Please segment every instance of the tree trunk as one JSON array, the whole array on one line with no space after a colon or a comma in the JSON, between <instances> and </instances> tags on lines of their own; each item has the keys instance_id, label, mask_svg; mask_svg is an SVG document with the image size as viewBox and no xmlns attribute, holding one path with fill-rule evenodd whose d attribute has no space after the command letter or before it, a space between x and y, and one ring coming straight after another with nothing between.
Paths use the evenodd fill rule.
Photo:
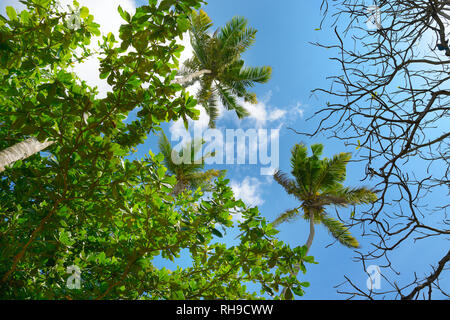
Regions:
<instances>
[{"instance_id":1,"label":"tree trunk","mask_svg":"<svg viewBox=\"0 0 450 320\"><path fill-rule=\"evenodd\" d=\"M174 84L178 84L182 85L186 83L188 83L201 76L205 74L209 74L213 72L210 70L204 69L199 71L198 71L186 76L181 78L175 79L170 83Z\"/></svg>"},{"instance_id":2,"label":"tree trunk","mask_svg":"<svg viewBox=\"0 0 450 320\"><path fill-rule=\"evenodd\" d=\"M311 211L310 216L310 232L307 241L305 245L307 247L307 251L306 251L305 255L306 257L308 253L313 241L315 234L314 217L315 213L312 209ZM297 276L300 270L300 266L298 264L294 267L296 269L295 270L292 274L291 272L291 276ZM286 292L287 288L285 287L282 292L282 296L284 296Z\"/></svg>"},{"instance_id":3,"label":"tree trunk","mask_svg":"<svg viewBox=\"0 0 450 320\"><path fill-rule=\"evenodd\" d=\"M183 180L179 180L175 186L174 187L172 191L172 196L176 197L187 188L187 182L186 184Z\"/></svg>"},{"instance_id":4,"label":"tree trunk","mask_svg":"<svg viewBox=\"0 0 450 320\"><path fill-rule=\"evenodd\" d=\"M311 213L313 213L312 218L310 215L310 233L308 239L306 243L307 250L305 254L305 255L308 253L313 241L315 234L314 217L314 211Z\"/></svg>"},{"instance_id":5,"label":"tree trunk","mask_svg":"<svg viewBox=\"0 0 450 320\"><path fill-rule=\"evenodd\" d=\"M6 167L12 165L14 162L25 159L36 153L37 153L43 150L54 143L54 141L46 141L43 143L39 142L36 138L33 137L0 151L0 172L4 171Z\"/></svg>"}]
</instances>

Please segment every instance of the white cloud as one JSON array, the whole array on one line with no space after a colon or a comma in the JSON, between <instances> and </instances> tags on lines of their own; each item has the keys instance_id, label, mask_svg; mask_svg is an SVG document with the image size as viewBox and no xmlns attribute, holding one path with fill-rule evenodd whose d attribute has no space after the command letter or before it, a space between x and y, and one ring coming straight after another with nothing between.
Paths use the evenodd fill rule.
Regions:
<instances>
[{"instance_id":1,"label":"white cloud","mask_svg":"<svg viewBox=\"0 0 450 320\"><path fill-rule=\"evenodd\" d=\"M236 199L240 199L248 206L258 206L263 204L265 202L262 198L262 183L258 179L251 177L247 176L242 182L235 181L235 180L231 181L230 186L234 193ZM242 222L243 218L241 213L233 214L233 221Z\"/></svg>"},{"instance_id":2,"label":"white cloud","mask_svg":"<svg viewBox=\"0 0 450 320\"><path fill-rule=\"evenodd\" d=\"M177 41L180 45L184 46L184 49L182 53L181 54L179 61L181 66L182 63L193 56L193 49L191 44L189 32L187 32L183 34L183 38L182 40L178 38Z\"/></svg>"},{"instance_id":3,"label":"white cloud","mask_svg":"<svg viewBox=\"0 0 450 320\"><path fill-rule=\"evenodd\" d=\"M304 115L304 109L302 108L302 104L299 102L298 101L296 105L290 112L295 116L297 115L300 116L302 119Z\"/></svg>"},{"instance_id":4,"label":"white cloud","mask_svg":"<svg viewBox=\"0 0 450 320\"><path fill-rule=\"evenodd\" d=\"M280 119L286 115L286 111L278 108L270 107L269 103L272 97L272 92L271 90L266 93L266 95L260 99L259 99L258 103L254 104L240 100L240 103L247 109L250 114L247 120L253 120L256 126L256 127L260 128L266 126L268 122L272 122Z\"/></svg>"},{"instance_id":5,"label":"white cloud","mask_svg":"<svg viewBox=\"0 0 450 320\"><path fill-rule=\"evenodd\" d=\"M261 205L265 202L262 197L262 183L256 178L251 177L247 176L243 181L239 182L235 180L231 181L230 185L234 192L236 198L241 200L249 206L256 206Z\"/></svg>"},{"instance_id":6,"label":"white cloud","mask_svg":"<svg viewBox=\"0 0 450 320\"><path fill-rule=\"evenodd\" d=\"M287 111L286 110L276 109L270 113L268 117L268 121L274 121L278 120L282 118L286 115Z\"/></svg>"},{"instance_id":7,"label":"white cloud","mask_svg":"<svg viewBox=\"0 0 450 320\"><path fill-rule=\"evenodd\" d=\"M302 104L298 102L294 107L279 108L271 105L271 100L273 93L270 89L262 98L260 98L257 104L253 104L246 102L242 99L238 99L238 102L248 110L250 114L247 118L240 120L231 112L224 114L224 117L232 117L237 125L250 126L257 128L265 128L272 127L281 128L284 124L292 122L303 117L303 111Z\"/></svg>"},{"instance_id":8,"label":"white cloud","mask_svg":"<svg viewBox=\"0 0 450 320\"><path fill-rule=\"evenodd\" d=\"M99 24L102 35L106 35L110 32L114 34L116 40L120 41L119 36L119 27L125 22L121 17L117 10L118 6L120 5L124 11L128 12L132 15L135 13L136 7L134 0L78 0L80 6L84 6L88 8L90 13L94 16L94 21ZM99 79L99 73L100 63L98 59L98 55L93 55L82 63L75 65L73 70L81 79L86 81L88 85L93 87L98 86L99 98L106 97L107 92L113 91L111 87L106 81L106 79ZM93 37L89 48L94 51L99 50L98 42L102 37ZM60 2L65 9L73 1L67 0L60 0Z\"/></svg>"}]
</instances>

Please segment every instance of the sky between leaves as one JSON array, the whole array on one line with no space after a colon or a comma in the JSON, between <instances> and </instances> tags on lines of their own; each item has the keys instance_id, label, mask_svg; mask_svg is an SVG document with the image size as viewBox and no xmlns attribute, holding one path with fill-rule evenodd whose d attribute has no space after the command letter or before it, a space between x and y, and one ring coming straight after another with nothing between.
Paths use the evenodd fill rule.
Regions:
<instances>
[{"instance_id":1,"label":"sky between leaves","mask_svg":"<svg viewBox=\"0 0 450 320\"><path fill-rule=\"evenodd\" d=\"M248 19L250 26L258 30L255 45L245 54L244 59L248 65L255 66L269 65L274 69L270 83L255 87L259 102L255 105L245 104L250 112L250 117L239 121L233 112L222 111L216 127L224 133L226 129L280 129L279 140L280 169L286 172L290 171L289 161L291 148L295 143L304 142L309 145L313 143L324 143L324 156L329 157L338 152L352 152L356 158L357 152L353 147L346 147L341 142L318 137L311 139L294 134L288 127L305 132L311 132L317 124L317 120L306 120L325 102L311 95L311 89L328 86L326 77L339 72L338 66L329 60L334 52L314 47L311 42L332 43L335 39L331 29L317 30L321 19L320 10L320 1L285 0L281 1L257 0L210 0L204 9L214 22L213 30L223 25L235 15L243 16ZM309 265L306 275L300 275L303 281L309 281L311 286L306 289L305 299L342 299L346 297L337 293L335 286L344 281L344 275L350 275L357 285L365 286L367 276L360 264L352 261L355 254L352 250L335 244L324 228L318 227L310 252L320 264ZM227 169L235 195L249 205L257 207L270 222L281 212L296 206L296 200L285 194L284 190L274 182L271 176L260 176L260 165L215 165L210 168ZM393 261L405 276L405 283L411 280L411 272L416 271L420 276L430 271L427 261L438 261L442 250L439 244L429 248L427 240L417 245L405 245L398 250ZM122 21L116 8L120 4L124 10L134 14L135 7L145 4L145 0L78 0L82 6L87 6L101 27L102 33L114 32L118 40L118 30ZM89 84L98 87L100 97L104 96L110 88L104 80L98 79L98 59L94 57L88 61L74 67L74 72ZM301 219L294 223L281 225L279 238L293 246L304 245L308 236L308 224ZM360 180L365 176L362 164L350 163L347 168L347 185L366 185ZM136 153L130 155L130 159L141 159L150 149L157 152L157 137L149 136L146 142L138 147ZM179 135L185 133L184 124L180 121L162 126L170 140L172 134ZM4 15L6 5L23 8L18 0L0 0L0 14ZM359 237L361 230L351 229L353 234L366 249L370 244L370 239ZM205 130L209 121L203 110L196 124ZM187 36L181 43L187 47L181 59L186 60L192 53ZM224 240L231 244L237 233L227 234ZM183 256L176 262L182 266L190 262ZM342 210L338 213L344 217L350 216L350 210ZM59 0L65 6L72 1ZM195 94L196 85L189 89ZM169 268L175 265L163 264ZM133 112L128 119L133 120ZM449 246L444 241L441 246Z\"/></svg>"}]
</instances>

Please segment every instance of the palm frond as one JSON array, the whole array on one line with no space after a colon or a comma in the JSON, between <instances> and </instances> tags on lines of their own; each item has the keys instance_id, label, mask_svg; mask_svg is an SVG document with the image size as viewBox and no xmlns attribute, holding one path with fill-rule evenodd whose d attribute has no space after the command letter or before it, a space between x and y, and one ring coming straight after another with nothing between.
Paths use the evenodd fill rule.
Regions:
<instances>
[{"instance_id":1,"label":"palm frond","mask_svg":"<svg viewBox=\"0 0 450 320\"><path fill-rule=\"evenodd\" d=\"M209 127L211 128L215 128L215 123L220 114L219 113L219 109L216 107L218 106L217 97L216 93L213 91L211 87L207 87L206 89L203 85L202 88L198 94L198 100L205 110L207 114L209 117Z\"/></svg>"},{"instance_id":2,"label":"palm frond","mask_svg":"<svg viewBox=\"0 0 450 320\"><path fill-rule=\"evenodd\" d=\"M351 153L338 153L340 154L334 155L332 159L324 159L323 164L323 169L320 176L317 180L315 191L321 190L334 189L340 186L340 183L344 181L346 177L346 167L348 162L351 158Z\"/></svg>"},{"instance_id":3,"label":"palm frond","mask_svg":"<svg viewBox=\"0 0 450 320\"><path fill-rule=\"evenodd\" d=\"M220 41L221 48L233 48L238 41L241 35L246 29L247 24L247 20L242 17L236 16L231 19L226 25L221 28L219 33L218 33L217 37Z\"/></svg>"},{"instance_id":4,"label":"palm frond","mask_svg":"<svg viewBox=\"0 0 450 320\"><path fill-rule=\"evenodd\" d=\"M200 89L197 94L196 99L201 103L208 101L210 99L214 92L213 87L213 80L209 75L205 75L199 80L200 84Z\"/></svg>"},{"instance_id":5,"label":"palm frond","mask_svg":"<svg viewBox=\"0 0 450 320\"><path fill-rule=\"evenodd\" d=\"M242 82L236 81L230 81L222 80L222 83L224 83L230 92L234 95L240 98L243 98L245 102L248 102L253 104L257 104L258 102L256 94L252 92L248 92L247 89Z\"/></svg>"},{"instance_id":6,"label":"palm frond","mask_svg":"<svg viewBox=\"0 0 450 320\"><path fill-rule=\"evenodd\" d=\"M246 87L244 82L240 81L239 82L238 76L240 72L240 67L239 69L235 68L238 70L229 69L221 75L220 80L220 82L228 88L235 95L239 97L244 97L249 94L247 91L247 87Z\"/></svg>"},{"instance_id":7,"label":"palm frond","mask_svg":"<svg viewBox=\"0 0 450 320\"><path fill-rule=\"evenodd\" d=\"M164 163L169 172L169 173L184 177L196 173L200 171L204 168L204 162L205 156L197 157L197 155L205 141L201 139L196 139L188 141L180 150L176 150L172 148L171 144L166 135L162 132L159 137L158 144L160 151L164 156ZM173 160L173 156L174 152L179 158L184 160L180 163L175 163Z\"/></svg>"},{"instance_id":8,"label":"palm frond","mask_svg":"<svg viewBox=\"0 0 450 320\"><path fill-rule=\"evenodd\" d=\"M195 56L201 66L207 66L208 64L208 57L205 46L206 41L199 40L195 38L194 37L191 41L192 48Z\"/></svg>"},{"instance_id":9,"label":"palm frond","mask_svg":"<svg viewBox=\"0 0 450 320\"><path fill-rule=\"evenodd\" d=\"M164 161L163 159L164 164L168 170L170 174L174 174L176 170L176 166L172 160L172 154L173 150L170 142L164 132L160 132L162 133L159 135L158 146L160 151L164 156Z\"/></svg>"},{"instance_id":10,"label":"palm frond","mask_svg":"<svg viewBox=\"0 0 450 320\"><path fill-rule=\"evenodd\" d=\"M343 187L330 190L321 194L321 198L323 201L330 202L327 204L331 204L339 206L357 205L364 204L369 204L374 202L378 199L376 193L372 190L365 187L352 188L346 187Z\"/></svg>"},{"instance_id":11,"label":"palm frond","mask_svg":"<svg viewBox=\"0 0 450 320\"><path fill-rule=\"evenodd\" d=\"M255 93L251 93L247 92L244 95L244 101L247 102L254 104L257 104L258 102L257 97Z\"/></svg>"},{"instance_id":12,"label":"palm frond","mask_svg":"<svg viewBox=\"0 0 450 320\"><path fill-rule=\"evenodd\" d=\"M293 209L287 210L279 215L272 223L273 226L276 226L282 223L286 222L290 222L298 218L299 210L299 208L295 208Z\"/></svg>"},{"instance_id":13,"label":"palm frond","mask_svg":"<svg viewBox=\"0 0 450 320\"><path fill-rule=\"evenodd\" d=\"M234 49L239 53L242 53L246 51L250 46L254 44L257 31L256 29L251 28L247 28L241 32L238 36L234 38L232 43L231 44Z\"/></svg>"},{"instance_id":14,"label":"palm frond","mask_svg":"<svg viewBox=\"0 0 450 320\"><path fill-rule=\"evenodd\" d=\"M236 80L242 83L246 87L253 87L255 83L265 83L269 81L271 77L272 73L272 68L269 66L264 66L262 67L245 67L241 69L238 75Z\"/></svg>"},{"instance_id":15,"label":"palm frond","mask_svg":"<svg viewBox=\"0 0 450 320\"><path fill-rule=\"evenodd\" d=\"M312 155L312 157L317 158L317 159L322 155L323 151L323 145L321 144L315 144L311 145Z\"/></svg>"},{"instance_id":16,"label":"palm frond","mask_svg":"<svg viewBox=\"0 0 450 320\"><path fill-rule=\"evenodd\" d=\"M196 34L206 34L207 32L213 24L211 19L210 18L203 9L198 12L194 10L191 13L190 17L191 25L191 30Z\"/></svg>"},{"instance_id":17,"label":"palm frond","mask_svg":"<svg viewBox=\"0 0 450 320\"><path fill-rule=\"evenodd\" d=\"M228 110L234 110L236 113L239 119L241 119L247 116L249 116L249 112L242 106L238 104L237 100L232 94L230 91L224 88L220 85L218 85L217 88L220 97L223 104L227 109Z\"/></svg>"},{"instance_id":18,"label":"palm frond","mask_svg":"<svg viewBox=\"0 0 450 320\"><path fill-rule=\"evenodd\" d=\"M297 197L300 197L300 193L294 180L290 179L286 174L278 170L273 176L275 181L283 187L287 193L293 195Z\"/></svg>"},{"instance_id":19,"label":"palm frond","mask_svg":"<svg viewBox=\"0 0 450 320\"><path fill-rule=\"evenodd\" d=\"M193 57L188 59L187 59L180 68L177 73L177 76L186 77L190 76L196 73L200 70L203 70L201 65L197 59ZM200 76L198 77L193 77L190 82L185 82L181 85L186 88L191 86L196 82L199 80Z\"/></svg>"},{"instance_id":20,"label":"palm frond","mask_svg":"<svg viewBox=\"0 0 450 320\"><path fill-rule=\"evenodd\" d=\"M290 159L292 170L292 174L295 178L298 185L302 190L305 195L310 189L310 182L311 180L309 171L310 167L308 162L307 153L307 149L305 145L301 144L296 144L293 148L291 152L291 159Z\"/></svg>"},{"instance_id":21,"label":"palm frond","mask_svg":"<svg viewBox=\"0 0 450 320\"><path fill-rule=\"evenodd\" d=\"M192 57L185 60L178 73L180 75L184 76L189 75L199 70L200 70L201 67L198 61L198 60L193 57Z\"/></svg>"},{"instance_id":22,"label":"palm frond","mask_svg":"<svg viewBox=\"0 0 450 320\"><path fill-rule=\"evenodd\" d=\"M203 65L207 65L208 57L207 51L211 36L208 33L209 28L212 26L212 21L202 9L197 13L194 9L190 16L191 25L190 32L191 39L191 43L194 53L195 59Z\"/></svg>"},{"instance_id":23,"label":"palm frond","mask_svg":"<svg viewBox=\"0 0 450 320\"><path fill-rule=\"evenodd\" d=\"M216 121L219 116L219 111L217 108L217 107L209 105L208 103L201 104L204 108L209 118L208 126L213 129L216 128Z\"/></svg>"},{"instance_id":24,"label":"palm frond","mask_svg":"<svg viewBox=\"0 0 450 320\"><path fill-rule=\"evenodd\" d=\"M323 215L321 220L322 224L326 227L332 236L339 242L345 246L351 248L358 248L359 244L357 240L351 235L348 228L341 222L325 214Z\"/></svg>"},{"instance_id":25,"label":"palm frond","mask_svg":"<svg viewBox=\"0 0 450 320\"><path fill-rule=\"evenodd\" d=\"M224 171L222 170L211 169L204 172L199 172L189 176L190 186L191 189L195 190L199 188L206 192L211 191L213 188L214 182L213 184L214 179L220 176L224 175Z\"/></svg>"}]
</instances>

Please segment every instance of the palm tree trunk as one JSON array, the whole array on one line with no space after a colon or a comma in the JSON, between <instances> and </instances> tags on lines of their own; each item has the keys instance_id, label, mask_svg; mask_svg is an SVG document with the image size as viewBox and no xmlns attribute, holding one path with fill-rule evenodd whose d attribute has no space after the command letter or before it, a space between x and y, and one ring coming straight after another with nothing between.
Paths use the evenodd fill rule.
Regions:
<instances>
[{"instance_id":1,"label":"palm tree trunk","mask_svg":"<svg viewBox=\"0 0 450 320\"><path fill-rule=\"evenodd\" d=\"M308 253L313 241L315 235L314 216L315 212L312 210L311 209L310 216L310 232L307 241L305 245L307 248L305 255L305 257ZM297 277L298 274L300 270L300 264L299 266L298 264L294 266L295 271L292 274L291 272L291 276L293 276ZM285 287L282 292L282 296L284 296L286 292L287 288L288 287Z\"/></svg>"},{"instance_id":2,"label":"palm tree trunk","mask_svg":"<svg viewBox=\"0 0 450 320\"><path fill-rule=\"evenodd\" d=\"M25 159L36 153L37 153L43 150L54 143L54 141L46 141L42 143L38 141L34 136L12 146L0 151L0 172L4 171L6 167L12 165L14 162Z\"/></svg>"},{"instance_id":3,"label":"palm tree trunk","mask_svg":"<svg viewBox=\"0 0 450 320\"><path fill-rule=\"evenodd\" d=\"M179 180L174 187L172 191L172 196L176 197L182 192L186 189L187 185L183 180Z\"/></svg>"},{"instance_id":4,"label":"palm tree trunk","mask_svg":"<svg viewBox=\"0 0 450 320\"><path fill-rule=\"evenodd\" d=\"M308 253L313 241L315 234L314 218L314 212L312 212L313 214L312 218L311 216L310 219L310 233L306 243L307 250L305 254L305 255Z\"/></svg>"},{"instance_id":5,"label":"palm tree trunk","mask_svg":"<svg viewBox=\"0 0 450 320\"><path fill-rule=\"evenodd\" d=\"M213 72L211 70L203 69L181 78L175 79L170 83L174 84L178 84L182 85L186 83L188 83L201 76L205 74L209 74Z\"/></svg>"}]
</instances>

